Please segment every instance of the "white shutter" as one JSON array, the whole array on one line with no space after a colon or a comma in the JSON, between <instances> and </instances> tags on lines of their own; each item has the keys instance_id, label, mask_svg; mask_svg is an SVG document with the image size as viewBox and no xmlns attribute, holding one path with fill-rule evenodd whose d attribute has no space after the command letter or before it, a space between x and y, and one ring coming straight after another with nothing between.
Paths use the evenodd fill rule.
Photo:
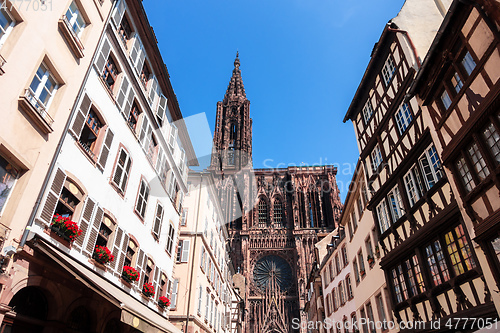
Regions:
<instances>
[{"instance_id":1,"label":"white shutter","mask_svg":"<svg viewBox=\"0 0 500 333\"><path fill-rule=\"evenodd\" d=\"M164 117L166 113L167 107L167 98L162 94L161 93L157 110L157 115L159 119L163 121Z\"/></svg>"},{"instance_id":2,"label":"white shutter","mask_svg":"<svg viewBox=\"0 0 500 333\"><path fill-rule=\"evenodd\" d=\"M121 0L117 5L112 16L112 18L116 28L120 27L119 26L125 11L125 0Z\"/></svg>"},{"instance_id":3,"label":"white shutter","mask_svg":"<svg viewBox=\"0 0 500 333\"><path fill-rule=\"evenodd\" d=\"M76 237L75 242L74 240L73 246L79 251L83 250L82 249L87 230L90 224L93 214L95 205L95 201L89 197L87 197L83 211L83 213L81 216L79 227L82 231L80 236Z\"/></svg>"},{"instance_id":4,"label":"white shutter","mask_svg":"<svg viewBox=\"0 0 500 333\"><path fill-rule=\"evenodd\" d=\"M119 93L117 98L117 102L120 109L123 110L123 109L125 98L127 95L129 88L129 83L128 79L124 74L123 78Z\"/></svg>"},{"instance_id":5,"label":"white shutter","mask_svg":"<svg viewBox=\"0 0 500 333\"><path fill-rule=\"evenodd\" d=\"M142 287L144 279L144 273L143 269L145 260L147 263L147 257L145 256L145 252L141 249L139 249L136 266L136 269L139 273L140 274L139 279L139 287L141 290L142 292Z\"/></svg>"},{"instance_id":6,"label":"white shutter","mask_svg":"<svg viewBox=\"0 0 500 333\"><path fill-rule=\"evenodd\" d=\"M140 52L141 52L142 44L140 39L137 33L136 33L134 37L134 42L131 53L130 54L130 59L133 65L135 66L136 63Z\"/></svg>"},{"instance_id":7,"label":"white shutter","mask_svg":"<svg viewBox=\"0 0 500 333\"><path fill-rule=\"evenodd\" d=\"M131 165L131 160L129 155L127 155L127 159L124 172L121 183L120 188L122 192L125 192L125 188L127 183Z\"/></svg>"},{"instance_id":8,"label":"white shutter","mask_svg":"<svg viewBox=\"0 0 500 333\"><path fill-rule=\"evenodd\" d=\"M186 161L185 162L186 158L185 150L182 147L181 150L179 162L179 168L181 172L181 174L184 174L184 172Z\"/></svg>"},{"instance_id":9,"label":"white shutter","mask_svg":"<svg viewBox=\"0 0 500 333\"><path fill-rule=\"evenodd\" d=\"M155 168L158 174L161 178L162 171L164 167L165 157L164 151L162 147L160 146L159 145L157 158L156 160L156 164Z\"/></svg>"},{"instance_id":10,"label":"white shutter","mask_svg":"<svg viewBox=\"0 0 500 333\"><path fill-rule=\"evenodd\" d=\"M99 55L95 64L98 72L99 76L102 74L104 67L109 55L111 48L109 41L106 39L104 39L102 45Z\"/></svg>"},{"instance_id":11,"label":"white shutter","mask_svg":"<svg viewBox=\"0 0 500 333\"><path fill-rule=\"evenodd\" d=\"M153 286L155 294L155 299L158 299L160 295L158 294L159 280L161 269L157 266L156 266L154 271L153 282Z\"/></svg>"},{"instance_id":12,"label":"white shutter","mask_svg":"<svg viewBox=\"0 0 500 333\"><path fill-rule=\"evenodd\" d=\"M115 234L114 243L112 251L113 257L114 255L114 259L110 264L110 266L112 270L116 270L118 268L117 267L121 269L117 264L120 260L121 249L121 245L123 236L123 231L120 227L116 227L114 233Z\"/></svg>"},{"instance_id":13,"label":"white shutter","mask_svg":"<svg viewBox=\"0 0 500 333\"><path fill-rule=\"evenodd\" d=\"M130 86L127 97L126 102L125 102L122 110L122 114L126 121L127 120L128 122L129 116L131 111L135 96L135 94L134 90L132 86Z\"/></svg>"},{"instance_id":14,"label":"white shutter","mask_svg":"<svg viewBox=\"0 0 500 333\"><path fill-rule=\"evenodd\" d=\"M136 69L138 74L140 74L142 71L146 55L145 56L145 51L143 46L141 45L142 46L139 52L139 56L136 65L135 63L135 67Z\"/></svg>"},{"instance_id":15,"label":"white shutter","mask_svg":"<svg viewBox=\"0 0 500 333\"><path fill-rule=\"evenodd\" d=\"M158 203L156 209L155 219L153 227L153 232L156 237L159 238L161 227L161 225L164 213L164 210L162 205Z\"/></svg>"},{"instance_id":16,"label":"white shutter","mask_svg":"<svg viewBox=\"0 0 500 333\"><path fill-rule=\"evenodd\" d=\"M177 127L172 123L170 127L170 131L168 143L171 151L172 152L174 151L175 143L175 142L177 138Z\"/></svg>"},{"instance_id":17,"label":"white shutter","mask_svg":"<svg viewBox=\"0 0 500 333\"><path fill-rule=\"evenodd\" d=\"M110 148L113 140L114 134L110 128L108 126L106 137L103 144L98 162L98 163L102 170L105 168L109 153Z\"/></svg>"},{"instance_id":18,"label":"white shutter","mask_svg":"<svg viewBox=\"0 0 500 333\"><path fill-rule=\"evenodd\" d=\"M173 171L173 169L170 174L169 186L168 187L168 193L172 201L173 199L174 201L175 184L176 180L175 179L175 175Z\"/></svg>"},{"instance_id":19,"label":"white shutter","mask_svg":"<svg viewBox=\"0 0 500 333\"><path fill-rule=\"evenodd\" d=\"M144 144L147 142L148 142L149 145L148 137L148 133L151 134L151 128L149 120L146 115L144 112L143 116L142 121L141 131L139 136L139 140L142 147L146 147L148 146Z\"/></svg>"},{"instance_id":20,"label":"white shutter","mask_svg":"<svg viewBox=\"0 0 500 333\"><path fill-rule=\"evenodd\" d=\"M87 242L86 247L83 251L83 252L89 256L92 256L94 250L98 235L99 230L103 217L103 211L97 204L97 208L96 211L90 232Z\"/></svg>"},{"instance_id":21,"label":"white shutter","mask_svg":"<svg viewBox=\"0 0 500 333\"><path fill-rule=\"evenodd\" d=\"M58 202L64 183L66 179L66 175L63 170L58 168L54 175L51 187L49 189L44 206L40 214L40 219L44 221L45 223L50 224L52 220L56 206Z\"/></svg>"},{"instance_id":22,"label":"white shutter","mask_svg":"<svg viewBox=\"0 0 500 333\"><path fill-rule=\"evenodd\" d=\"M117 261L118 266L116 267L116 271L115 275L117 276L121 276L123 269L125 259L128 246L129 242L129 237L127 233L123 230L123 236L122 245L120 249L120 257L118 263ZM115 259L118 260L118 258Z\"/></svg>"},{"instance_id":23,"label":"white shutter","mask_svg":"<svg viewBox=\"0 0 500 333\"><path fill-rule=\"evenodd\" d=\"M184 262L188 262L189 258L190 242L190 240L184 240L182 245L182 249L181 262L186 263Z\"/></svg>"},{"instance_id":24,"label":"white shutter","mask_svg":"<svg viewBox=\"0 0 500 333\"><path fill-rule=\"evenodd\" d=\"M150 89L148 99L149 103L154 110L154 107L153 107L157 93L158 82L155 76L153 78L151 81Z\"/></svg>"},{"instance_id":25,"label":"white shutter","mask_svg":"<svg viewBox=\"0 0 500 333\"><path fill-rule=\"evenodd\" d=\"M70 129L69 129L72 135L77 139L79 138L91 106L91 101L87 94L84 94L78 111L75 117L73 124Z\"/></svg>"},{"instance_id":26,"label":"white shutter","mask_svg":"<svg viewBox=\"0 0 500 333\"><path fill-rule=\"evenodd\" d=\"M170 308L175 308L176 306L177 301L178 287L179 280L177 279L175 279L173 283L172 291L171 296L171 303Z\"/></svg>"}]
</instances>

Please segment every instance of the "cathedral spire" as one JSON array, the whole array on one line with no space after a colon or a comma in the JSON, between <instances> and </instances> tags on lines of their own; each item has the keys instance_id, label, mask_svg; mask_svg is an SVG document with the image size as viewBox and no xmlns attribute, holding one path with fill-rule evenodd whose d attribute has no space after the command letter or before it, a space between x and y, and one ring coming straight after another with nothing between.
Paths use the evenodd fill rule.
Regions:
<instances>
[{"instance_id":1,"label":"cathedral spire","mask_svg":"<svg viewBox=\"0 0 500 333\"><path fill-rule=\"evenodd\" d=\"M224 102L238 100L242 99L242 100L246 99L246 96L244 87L241 74L240 65L239 52L237 51L236 57L234 61L234 68L232 74L226 93L224 97Z\"/></svg>"}]
</instances>

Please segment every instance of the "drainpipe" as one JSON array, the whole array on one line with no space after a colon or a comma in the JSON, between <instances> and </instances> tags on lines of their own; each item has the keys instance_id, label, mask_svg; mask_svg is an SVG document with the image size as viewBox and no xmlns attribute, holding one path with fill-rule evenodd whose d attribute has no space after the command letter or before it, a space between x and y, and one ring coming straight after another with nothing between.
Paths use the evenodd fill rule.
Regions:
<instances>
[{"instance_id":1,"label":"drainpipe","mask_svg":"<svg viewBox=\"0 0 500 333\"><path fill-rule=\"evenodd\" d=\"M398 32L404 34L409 42L411 48L415 56L418 67L420 68L421 64L421 62L416 50L414 43L413 44L412 40L408 34L408 32L404 30L388 27L388 30L394 32Z\"/></svg>"},{"instance_id":2,"label":"drainpipe","mask_svg":"<svg viewBox=\"0 0 500 333\"><path fill-rule=\"evenodd\" d=\"M98 54L99 46L104 38L114 7L114 5L109 13L104 25L103 32L100 37L94 54L91 60L88 71L85 75L82 86L75 100L75 103L69 116L61 137L57 146L52 160L39 193L36 201L17 249L17 252L22 251L34 221L37 212L41 204L42 199L49 183L49 180L54 170L57 160L62 148L63 143L70 126L72 120L77 110L77 101L79 101L83 93L85 85L92 70L93 66Z\"/></svg>"},{"instance_id":3,"label":"drainpipe","mask_svg":"<svg viewBox=\"0 0 500 333\"><path fill-rule=\"evenodd\" d=\"M191 268L188 292L187 312L186 317L186 322L185 333L188 333L188 327L190 319L190 307L192 291L193 278L194 274L194 266L196 250L198 235L199 217L200 213L201 197L203 181L203 173L200 173L200 184L198 200L196 219L195 230L195 235L193 245L192 257L191 262Z\"/></svg>"}]
</instances>

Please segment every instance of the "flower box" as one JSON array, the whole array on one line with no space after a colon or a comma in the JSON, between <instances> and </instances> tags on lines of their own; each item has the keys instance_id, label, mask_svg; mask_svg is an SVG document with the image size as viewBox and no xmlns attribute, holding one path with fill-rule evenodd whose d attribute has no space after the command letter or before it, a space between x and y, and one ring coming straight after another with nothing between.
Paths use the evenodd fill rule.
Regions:
<instances>
[{"instance_id":1,"label":"flower box","mask_svg":"<svg viewBox=\"0 0 500 333\"><path fill-rule=\"evenodd\" d=\"M134 283L132 282L138 281L139 277L140 274L138 273L136 269L130 266L124 266L123 269L122 274L122 278L129 283Z\"/></svg>"},{"instance_id":2,"label":"flower box","mask_svg":"<svg viewBox=\"0 0 500 333\"><path fill-rule=\"evenodd\" d=\"M155 293L153 285L150 283L144 283L143 287L142 288L142 294L148 298L153 297Z\"/></svg>"},{"instance_id":3,"label":"flower box","mask_svg":"<svg viewBox=\"0 0 500 333\"><path fill-rule=\"evenodd\" d=\"M94 259L101 264L104 265L114 260L114 256L108 248L104 246L96 246L95 250L94 248L93 259Z\"/></svg>"},{"instance_id":4,"label":"flower box","mask_svg":"<svg viewBox=\"0 0 500 333\"><path fill-rule=\"evenodd\" d=\"M93 258L89 258L88 260L91 264L104 271L107 271L107 267L103 264Z\"/></svg>"},{"instance_id":5,"label":"flower box","mask_svg":"<svg viewBox=\"0 0 500 333\"><path fill-rule=\"evenodd\" d=\"M167 297L163 296L161 296L158 301L158 306L163 309L164 309L170 306L170 301Z\"/></svg>"},{"instance_id":6,"label":"flower box","mask_svg":"<svg viewBox=\"0 0 500 333\"><path fill-rule=\"evenodd\" d=\"M68 217L64 217L56 213L53 217L50 228L56 234L65 240L71 242L75 240L75 238L81 235L82 231L75 222L71 221Z\"/></svg>"}]
</instances>

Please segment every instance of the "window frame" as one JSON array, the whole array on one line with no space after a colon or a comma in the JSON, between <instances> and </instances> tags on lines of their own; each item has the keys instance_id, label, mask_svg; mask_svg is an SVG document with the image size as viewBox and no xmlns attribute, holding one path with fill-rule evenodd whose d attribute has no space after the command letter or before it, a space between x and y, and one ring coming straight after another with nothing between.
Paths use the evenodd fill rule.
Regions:
<instances>
[{"instance_id":1,"label":"window frame","mask_svg":"<svg viewBox=\"0 0 500 333\"><path fill-rule=\"evenodd\" d=\"M44 111L48 110L56 92L59 87L58 81L52 72L51 68L47 64L45 60L43 60L38 67L34 74L28 89L30 93L28 99L35 109L40 112ZM39 99L41 95L44 90L50 90L47 93L48 98L45 102ZM53 85L52 90L46 89L47 82L51 82ZM32 86L36 79L38 79L38 83L36 89L33 90ZM39 78L39 71L41 68L43 72ZM43 109L40 111L39 108Z\"/></svg>"},{"instance_id":2,"label":"window frame","mask_svg":"<svg viewBox=\"0 0 500 333\"><path fill-rule=\"evenodd\" d=\"M173 246L175 238L175 228L172 222L170 220L169 226L169 230L167 236L166 242L165 249L168 255L171 256L172 254Z\"/></svg>"},{"instance_id":3,"label":"window frame","mask_svg":"<svg viewBox=\"0 0 500 333\"><path fill-rule=\"evenodd\" d=\"M4 8L0 8L0 13L4 16L6 20L9 24L6 29L5 27L0 26L0 48L1 48L10 34L17 22L16 23L16 18Z\"/></svg>"},{"instance_id":4,"label":"window frame","mask_svg":"<svg viewBox=\"0 0 500 333\"><path fill-rule=\"evenodd\" d=\"M141 180L138 189L137 195L136 202L134 206L134 211L139 218L143 221L144 221L146 213L147 213L147 204L149 197L150 188L147 182L144 177L141 177ZM141 194L141 190L143 186L144 184L144 193ZM139 205L140 203L140 210L138 209ZM143 211L142 213L140 212Z\"/></svg>"},{"instance_id":5,"label":"window frame","mask_svg":"<svg viewBox=\"0 0 500 333\"><path fill-rule=\"evenodd\" d=\"M400 136L401 136L407 131L411 124L413 120L413 114L412 109L410 103L406 102L402 103L394 115L394 117Z\"/></svg>"},{"instance_id":6,"label":"window frame","mask_svg":"<svg viewBox=\"0 0 500 333\"><path fill-rule=\"evenodd\" d=\"M389 54L382 68L381 72L383 80L385 87L388 87L395 75L396 71L396 67L392 58L392 54Z\"/></svg>"},{"instance_id":7,"label":"window frame","mask_svg":"<svg viewBox=\"0 0 500 333\"><path fill-rule=\"evenodd\" d=\"M120 147L116 158L114 167L112 172L112 176L110 181L114 188L119 191L119 193L123 195L126 191L128 183L128 179L130 175L130 171L132 166L132 160L130 154L124 147ZM122 165L120 164L122 152L126 155ZM121 170L120 179L116 181L118 170Z\"/></svg>"}]
</instances>

